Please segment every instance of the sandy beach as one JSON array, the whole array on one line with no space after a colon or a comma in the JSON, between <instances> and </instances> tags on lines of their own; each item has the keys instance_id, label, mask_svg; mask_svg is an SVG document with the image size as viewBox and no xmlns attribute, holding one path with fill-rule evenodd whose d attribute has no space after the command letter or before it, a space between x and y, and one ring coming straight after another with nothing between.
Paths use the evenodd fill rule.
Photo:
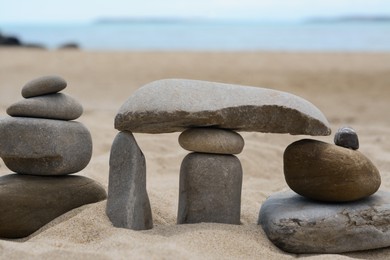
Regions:
<instances>
[{"instance_id":1,"label":"sandy beach","mask_svg":"<svg viewBox=\"0 0 390 260\"><path fill-rule=\"evenodd\" d=\"M107 189L109 168L108 164L111 145L117 132L114 128L114 118L119 108L136 89L151 81L167 78L180 78L212 81L269 88L286 91L309 100L321 110L329 121L333 132L345 125L353 127L359 135L360 149L379 169L382 179L381 190L390 191L390 53L328 53L202 52L88 52L76 50L50 51L18 48L0 48L0 116L6 116L7 107L22 98L20 92L22 87L27 81L41 76L56 74L67 80L68 86L65 92L80 101L84 108L84 113L78 120L90 130L93 140L93 155L88 167L76 174L86 176L98 181ZM269 241L261 227L256 224L261 203L271 194L288 188L283 175L283 151L289 144L307 136L298 136L242 132L245 142L244 150L238 156L241 161L244 173L241 208L241 225L209 224L176 225L180 163L187 153L178 143L178 133L157 135L134 134L146 157L147 169L147 187L152 208L154 228L147 231L136 231L114 228L105 214L105 201L76 209L56 219L27 238L18 240L0 240L0 258L5 259L230 259L290 259L298 256L281 251ZM390 259L390 248L339 255L297 255L311 259ZM0 175L10 174L10 170L0 160ZM333 143L333 135L312 138Z\"/></svg>"}]
</instances>

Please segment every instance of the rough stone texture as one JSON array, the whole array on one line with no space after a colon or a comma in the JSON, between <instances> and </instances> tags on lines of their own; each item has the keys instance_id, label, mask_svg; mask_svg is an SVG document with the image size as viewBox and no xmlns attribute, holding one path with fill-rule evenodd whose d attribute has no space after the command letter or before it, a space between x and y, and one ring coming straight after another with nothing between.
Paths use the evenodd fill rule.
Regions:
<instances>
[{"instance_id":1,"label":"rough stone texture","mask_svg":"<svg viewBox=\"0 0 390 260\"><path fill-rule=\"evenodd\" d=\"M34 176L14 174L4 176L0 177L0 238L19 238L28 236L57 217L73 209L83 205L100 201L106 199L106 193L104 189L100 184L93 180L82 176L58 176L54 177L46 176Z\"/></svg>"},{"instance_id":2,"label":"rough stone texture","mask_svg":"<svg viewBox=\"0 0 390 260\"><path fill-rule=\"evenodd\" d=\"M131 132L152 133L160 133L182 131L186 128L197 127L211 127L229 129L240 131L249 131L317 135L329 135L331 131L324 115L311 103L301 98L288 93L268 89L209 82L190 80L168 79L153 82L144 86L136 91L121 107L115 119L115 128L122 131L126 130Z\"/></svg>"},{"instance_id":3,"label":"rough stone texture","mask_svg":"<svg viewBox=\"0 0 390 260\"><path fill-rule=\"evenodd\" d=\"M378 192L374 195L359 201L347 203L319 203L305 198L290 191L277 193L272 195L262 204L259 216L258 224L260 224L268 237L276 246L285 251L292 253L339 253L380 248L390 246L390 193L381 191Z\"/></svg>"},{"instance_id":4,"label":"rough stone texture","mask_svg":"<svg viewBox=\"0 0 390 260\"><path fill-rule=\"evenodd\" d=\"M379 189L381 182L381 178L377 169L370 160L358 151L353 150L315 140L305 139L293 143L287 147L284 153L284 173L286 181L290 188L301 195L310 198L323 201L331 201L336 202L357 200L368 196L374 193Z\"/></svg>"},{"instance_id":5,"label":"rough stone texture","mask_svg":"<svg viewBox=\"0 0 390 260\"><path fill-rule=\"evenodd\" d=\"M244 139L237 133L230 130L219 129L213 128L192 128L183 132L179 137L179 143L181 146L183 148L190 151L207 153L224 154L240 154L244 146Z\"/></svg>"},{"instance_id":6,"label":"rough stone texture","mask_svg":"<svg viewBox=\"0 0 390 260\"><path fill-rule=\"evenodd\" d=\"M51 119L68 120L72 120L76 119L82 115L83 111L82 105L78 101L71 97L67 95L60 93L51 94L25 99L11 105L7 110L8 115L18 117L27 117L44 118Z\"/></svg>"},{"instance_id":7,"label":"rough stone texture","mask_svg":"<svg viewBox=\"0 0 390 260\"><path fill-rule=\"evenodd\" d=\"M334 139L334 143L339 146L345 147L346 148L350 148L354 150L357 150L359 147L359 142L358 137L354 129L353 129L349 127L343 127L339 129L338 130L335 135Z\"/></svg>"},{"instance_id":8,"label":"rough stone texture","mask_svg":"<svg viewBox=\"0 0 390 260\"><path fill-rule=\"evenodd\" d=\"M57 120L14 117L0 118L0 155L8 168L15 172L24 174L45 175L60 175L74 173L79 171L86 167L89 162L92 155L92 141L91 136L87 128L79 122Z\"/></svg>"},{"instance_id":9,"label":"rough stone texture","mask_svg":"<svg viewBox=\"0 0 390 260\"><path fill-rule=\"evenodd\" d=\"M66 88L67 84L65 80L58 76L50 75L52 76L46 76L35 79L26 83L22 89L21 93L24 98L26 98L43 95L48 94L50 94L58 92Z\"/></svg>"},{"instance_id":10,"label":"rough stone texture","mask_svg":"<svg viewBox=\"0 0 390 260\"><path fill-rule=\"evenodd\" d=\"M138 146L132 134L128 132L119 132L116 137L111 148L108 196L106 213L115 227L126 228L136 230L144 230L153 228L153 223L151 209L146 187L146 168L144 155Z\"/></svg>"},{"instance_id":11,"label":"rough stone texture","mask_svg":"<svg viewBox=\"0 0 390 260\"><path fill-rule=\"evenodd\" d=\"M241 164L238 158L232 155L202 154L204 153L191 153L185 157L182 163L180 173L179 202L177 224L191 223L210 222L232 224L240 224L241 189L242 185L242 169Z\"/></svg>"}]
</instances>

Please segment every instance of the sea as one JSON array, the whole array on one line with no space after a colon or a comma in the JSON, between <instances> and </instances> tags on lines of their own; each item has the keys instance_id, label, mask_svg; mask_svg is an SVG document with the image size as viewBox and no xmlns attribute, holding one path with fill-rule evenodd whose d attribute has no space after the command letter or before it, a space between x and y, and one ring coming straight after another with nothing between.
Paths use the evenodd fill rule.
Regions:
<instances>
[{"instance_id":1,"label":"sea","mask_svg":"<svg viewBox=\"0 0 390 260\"><path fill-rule=\"evenodd\" d=\"M308 21L290 22L229 21L110 21L77 23L7 24L0 24L0 34L16 36L24 43L40 44L50 49L55 49L66 43L76 43L80 48L92 51L96 50L119 51L123 50L138 51L326 51L359 52L363 51L372 52L390 52L390 21L309 22Z\"/></svg>"}]
</instances>

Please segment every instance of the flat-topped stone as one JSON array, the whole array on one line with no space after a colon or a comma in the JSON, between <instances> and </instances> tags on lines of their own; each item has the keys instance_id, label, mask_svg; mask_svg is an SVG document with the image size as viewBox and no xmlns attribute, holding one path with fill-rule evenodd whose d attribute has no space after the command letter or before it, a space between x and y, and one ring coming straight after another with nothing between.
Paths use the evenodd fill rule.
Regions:
<instances>
[{"instance_id":1,"label":"flat-topped stone","mask_svg":"<svg viewBox=\"0 0 390 260\"><path fill-rule=\"evenodd\" d=\"M51 119L68 120L72 120L76 119L82 115L83 111L82 105L78 101L71 97L67 95L60 93L54 93L56 94L51 94L24 99L18 102L11 105L7 110L7 114L11 116L18 117L27 117L44 118Z\"/></svg>"},{"instance_id":2,"label":"flat-topped stone","mask_svg":"<svg viewBox=\"0 0 390 260\"><path fill-rule=\"evenodd\" d=\"M58 176L54 177L46 176L34 176L15 174L11 174L0 177L0 238L17 238L26 237L54 219L67 212L75 208L88 204L100 201L106 199L106 191L99 183L91 179L81 176Z\"/></svg>"},{"instance_id":3,"label":"flat-topped stone","mask_svg":"<svg viewBox=\"0 0 390 260\"><path fill-rule=\"evenodd\" d=\"M77 172L86 167L90 160L92 155L92 139L89 131L82 123L71 121L17 117L7 117L5 118L0 118L0 155L7 167L13 171L18 173L40 175L63 175Z\"/></svg>"},{"instance_id":4,"label":"flat-topped stone","mask_svg":"<svg viewBox=\"0 0 390 260\"><path fill-rule=\"evenodd\" d=\"M65 80L59 76L51 75L50 76L46 76L37 78L26 83L22 89L21 93L24 98L26 98L43 95L55 93L60 91L66 88L67 84Z\"/></svg>"},{"instance_id":5,"label":"flat-topped stone","mask_svg":"<svg viewBox=\"0 0 390 260\"><path fill-rule=\"evenodd\" d=\"M298 195L291 191L286 192L280 192L272 195L262 204L259 216L258 224L262 226L267 236L276 246L285 251L292 253L340 253L354 251L367 250L386 247L390 247L390 192L380 191L373 195L365 199L354 202L346 203L320 203L310 200Z\"/></svg>"},{"instance_id":6,"label":"flat-topped stone","mask_svg":"<svg viewBox=\"0 0 390 260\"><path fill-rule=\"evenodd\" d=\"M143 133L166 133L178 131L193 127L211 127L229 129L240 131L252 131L263 132L317 135L329 135L331 131L327 120L320 110L309 102L297 96L284 92L262 88L201 81L178 79L167 79L153 82L140 88L123 104L115 118L115 128L121 131L127 131Z\"/></svg>"},{"instance_id":7,"label":"flat-topped stone","mask_svg":"<svg viewBox=\"0 0 390 260\"><path fill-rule=\"evenodd\" d=\"M244 140L239 134L234 131L214 128L192 128L182 132L179 138L179 143L181 147L187 150L191 151L204 153L225 154L240 154L244 146Z\"/></svg>"}]
</instances>

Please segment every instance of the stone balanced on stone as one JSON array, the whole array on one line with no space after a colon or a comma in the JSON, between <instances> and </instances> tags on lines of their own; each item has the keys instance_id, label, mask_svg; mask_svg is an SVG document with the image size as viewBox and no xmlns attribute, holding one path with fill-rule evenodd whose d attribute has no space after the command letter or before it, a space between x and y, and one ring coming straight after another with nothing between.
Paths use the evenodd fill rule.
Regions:
<instances>
[{"instance_id":1,"label":"stone balanced on stone","mask_svg":"<svg viewBox=\"0 0 390 260\"><path fill-rule=\"evenodd\" d=\"M315 140L305 139L293 143L286 148L284 155L284 171L286 182L291 189L302 196L297 195L292 192L281 192L270 196L262 206L260 212L259 221L271 241L283 250L292 253L338 253L379 248L390 246L390 232L388 228L390 224L390 193L382 192L372 195L379 189L381 182L379 171L370 160L357 150L358 143L356 132L352 129L341 128L335 135L335 145Z\"/></svg>"},{"instance_id":2,"label":"stone balanced on stone","mask_svg":"<svg viewBox=\"0 0 390 260\"><path fill-rule=\"evenodd\" d=\"M27 83L22 90L22 95L24 99L12 105L6 111L11 117L0 118L0 156L8 168L18 174L11 174L0 177L0 238L18 238L28 236L55 218L72 209L90 203L97 202L106 198L106 192L100 184L86 177L68 175L82 170L89 163L92 153L92 139L88 130L82 123L71 121L82 115L83 109L80 103L71 97L58 92L64 89L67 85L64 79L57 76L49 76L36 79Z\"/></svg>"},{"instance_id":3,"label":"stone balanced on stone","mask_svg":"<svg viewBox=\"0 0 390 260\"><path fill-rule=\"evenodd\" d=\"M248 131L316 135L330 135L330 130L326 118L314 105L303 99L288 93L261 88L183 79L169 79L152 82L137 90L121 107L115 119L115 128L121 131L113 143L110 158L110 171L107 206L106 212L114 226L138 230L152 228L152 217L145 184L146 172L144 157L131 132L156 134L185 131L179 136L179 143L183 148L194 152L184 158L180 172L179 205L177 223L215 222L235 224L240 224L240 212L242 173L240 161L233 155L241 152L244 142L241 136L233 131Z\"/></svg>"}]
</instances>

